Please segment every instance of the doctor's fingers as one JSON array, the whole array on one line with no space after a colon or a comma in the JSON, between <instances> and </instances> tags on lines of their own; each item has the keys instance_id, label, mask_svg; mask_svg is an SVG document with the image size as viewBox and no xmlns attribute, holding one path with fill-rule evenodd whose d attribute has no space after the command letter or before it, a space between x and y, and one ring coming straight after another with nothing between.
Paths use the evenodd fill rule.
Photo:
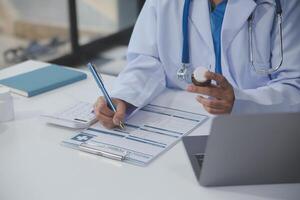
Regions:
<instances>
[{"instance_id":1,"label":"doctor's fingers","mask_svg":"<svg viewBox=\"0 0 300 200\"><path fill-rule=\"evenodd\" d=\"M209 113L215 115L219 115L226 114L226 112L225 111L221 109L217 109L209 107L206 106L202 104L203 108Z\"/></svg>"},{"instance_id":2,"label":"doctor's fingers","mask_svg":"<svg viewBox=\"0 0 300 200\"><path fill-rule=\"evenodd\" d=\"M214 97L219 99L223 99L224 95L223 93L224 93L223 89L218 87L213 86L209 86L203 87L193 85L189 85L187 89L187 91L200 94L209 96Z\"/></svg>"},{"instance_id":3,"label":"doctor's fingers","mask_svg":"<svg viewBox=\"0 0 300 200\"><path fill-rule=\"evenodd\" d=\"M215 99L206 98L201 96L197 96L196 99L196 100L204 106L212 108L222 110L226 110L224 109L228 106L226 106L226 101L217 99L213 98Z\"/></svg>"},{"instance_id":4,"label":"doctor's fingers","mask_svg":"<svg viewBox=\"0 0 300 200\"><path fill-rule=\"evenodd\" d=\"M108 117L110 117L114 116L114 112L110 109L109 109L105 100L103 97L99 97L97 101L94 106L94 111L96 115L96 116L102 114Z\"/></svg>"},{"instance_id":5,"label":"doctor's fingers","mask_svg":"<svg viewBox=\"0 0 300 200\"><path fill-rule=\"evenodd\" d=\"M121 121L123 121L125 117L126 109L126 103L120 100L119 100L115 102L116 106L116 112L113 117L113 122L115 125L119 125Z\"/></svg>"},{"instance_id":6,"label":"doctor's fingers","mask_svg":"<svg viewBox=\"0 0 300 200\"><path fill-rule=\"evenodd\" d=\"M97 115L97 118L101 125L102 124L105 128L110 129L114 128L116 126L113 122L113 121L112 117L108 117L102 114L98 114L100 115Z\"/></svg>"},{"instance_id":7,"label":"doctor's fingers","mask_svg":"<svg viewBox=\"0 0 300 200\"><path fill-rule=\"evenodd\" d=\"M213 80L217 82L217 84L224 88L226 88L230 85L226 78L222 75L209 71L208 70L205 74L205 77L209 80Z\"/></svg>"},{"instance_id":8,"label":"doctor's fingers","mask_svg":"<svg viewBox=\"0 0 300 200\"><path fill-rule=\"evenodd\" d=\"M209 113L211 114L218 115L227 113L226 110L228 109L225 109L221 101L222 100L212 100L204 98L205 97L198 96L197 99L198 102L202 104L203 108Z\"/></svg>"}]
</instances>

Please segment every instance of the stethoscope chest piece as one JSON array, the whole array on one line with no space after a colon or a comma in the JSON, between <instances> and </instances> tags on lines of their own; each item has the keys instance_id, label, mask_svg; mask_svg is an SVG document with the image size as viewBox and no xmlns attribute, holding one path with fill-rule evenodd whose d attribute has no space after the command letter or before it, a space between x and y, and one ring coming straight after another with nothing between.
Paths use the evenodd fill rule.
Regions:
<instances>
[{"instance_id":1,"label":"stethoscope chest piece","mask_svg":"<svg viewBox=\"0 0 300 200\"><path fill-rule=\"evenodd\" d=\"M177 74L177 78L180 80L185 82L189 84L192 83L192 79L193 69L189 66L187 65L189 64L182 64L182 67L178 69Z\"/></svg>"}]
</instances>

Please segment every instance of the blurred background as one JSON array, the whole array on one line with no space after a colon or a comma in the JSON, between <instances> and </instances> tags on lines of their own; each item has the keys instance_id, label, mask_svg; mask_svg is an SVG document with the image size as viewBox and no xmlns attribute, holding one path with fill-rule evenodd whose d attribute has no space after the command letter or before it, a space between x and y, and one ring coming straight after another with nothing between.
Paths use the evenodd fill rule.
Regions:
<instances>
[{"instance_id":1,"label":"blurred background","mask_svg":"<svg viewBox=\"0 0 300 200\"><path fill-rule=\"evenodd\" d=\"M132 30L139 13L144 3L144 0L53 0L49 1L43 0L0 0L0 69L31 59L54 63L74 67L83 67L85 63L91 60L94 61L103 73L114 75L118 74L125 64L125 58L127 47Z\"/></svg>"}]
</instances>

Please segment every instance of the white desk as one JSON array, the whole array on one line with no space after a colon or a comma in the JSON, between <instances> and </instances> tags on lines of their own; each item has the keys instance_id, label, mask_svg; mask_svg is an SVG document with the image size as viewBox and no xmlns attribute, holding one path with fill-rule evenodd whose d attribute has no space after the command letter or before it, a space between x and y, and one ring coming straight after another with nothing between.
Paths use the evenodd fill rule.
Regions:
<instances>
[{"instance_id":1,"label":"white desk","mask_svg":"<svg viewBox=\"0 0 300 200\"><path fill-rule=\"evenodd\" d=\"M108 199L128 199L132 200L177 199L182 200L205 199L212 200L216 199L245 200L277 199L300 200L300 184L252 186L205 188L198 185L181 142L145 168L135 166L79 152L59 145L62 140L71 136L75 131L47 125L40 120L39 115L47 111L59 109L77 100L83 100L93 102L99 93L91 77L88 79L47 93L31 98L25 98L18 96L14 96L16 119L11 122L0 124L0 200L45 200L64 199L80 200L87 199L91 200ZM0 78L45 66L43 63L26 63L0 71ZM197 133L208 133L210 123L208 122L197 130ZM105 82L111 82L113 77L104 76Z\"/></svg>"}]
</instances>

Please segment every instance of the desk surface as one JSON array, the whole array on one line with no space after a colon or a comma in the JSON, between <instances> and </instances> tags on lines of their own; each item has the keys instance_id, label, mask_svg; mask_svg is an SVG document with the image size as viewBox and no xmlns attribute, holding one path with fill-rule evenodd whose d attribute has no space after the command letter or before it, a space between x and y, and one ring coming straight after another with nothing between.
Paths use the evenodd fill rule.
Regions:
<instances>
[{"instance_id":1,"label":"desk surface","mask_svg":"<svg viewBox=\"0 0 300 200\"><path fill-rule=\"evenodd\" d=\"M300 184L226 187L205 188L198 185L187 157L182 143L180 142L148 166L143 168L87 154L64 147L60 145L61 141L71 136L75 131L44 124L39 115L52 110L58 110L78 100L93 102L99 93L90 75L88 79L32 98L27 98L14 95L16 119L10 122L0 124L0 200L38 200L69 199L78 200L87 199L92 200L97 199L141 199L145 200L164 199L211 199L239 199L250 200L273 199L300 200ZM9 76L45 66L45 64L37 62L27 62L27 63L8 68L0 71L0 79ZM195 134L209 134L210 120L196 130ZM104 76L106 82L111 83L114 77Z\"/></svg>"}]
</instances>

